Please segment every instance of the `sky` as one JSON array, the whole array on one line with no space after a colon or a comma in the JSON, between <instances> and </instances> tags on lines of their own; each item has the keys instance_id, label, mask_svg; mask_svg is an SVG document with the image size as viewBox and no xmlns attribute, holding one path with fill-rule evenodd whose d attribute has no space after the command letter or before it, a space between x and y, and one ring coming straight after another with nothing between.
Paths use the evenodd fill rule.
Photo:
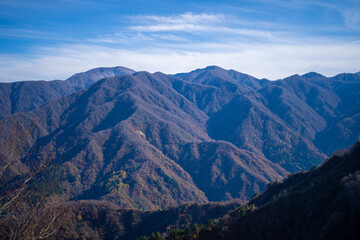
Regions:
<instances>
[{"instance_id":1,"label":"sky","mask_svg":"<svg viewBox=\"0 0 360 240\"><path fill-rule=\"evenodd\" d=\"M76 73L99 67L124 66L138 71L161 72L170 74L190 71L212 65L249 74L258 78L279 79L295 74L301 74L314 71L330 77L343 72L360 72L360 0L229 0L220 1L206 0L184 0L180 1L166 0L26 0L0 0L0 82L8 82L26 80L41 80L66 79Z\"/></svg>"}]
</instances>

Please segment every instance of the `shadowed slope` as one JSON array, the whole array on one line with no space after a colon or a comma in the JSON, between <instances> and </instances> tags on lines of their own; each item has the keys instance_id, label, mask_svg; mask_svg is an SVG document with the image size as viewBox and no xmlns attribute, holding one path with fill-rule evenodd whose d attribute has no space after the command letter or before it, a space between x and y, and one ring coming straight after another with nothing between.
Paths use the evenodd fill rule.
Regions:
<instances>
[{"instance_id":1,"label":"shadowed slope","mask_svg":"<svg viewBox=\"0 0 360 240\"><path fill-rule=\"evenodd\" d=\"M309 239L356 239L360 237L358 229L360 218L360 209L358 204L360 200L360 142L357 142L350 150L343 153L335 154L319 168L306 173L299 173L292 176L281 183L272 184L261 196L249 203L259 205L259 208L243 212L235 211L221 224L211 231L201 231L199 239Z\"/></svg>"},{"instance_id":2,"label":"shadowed slope","mask_svg":"<svg viewBox=\"0 0 360 240\"><path fill-rule=\"evenodd\" d=\"M111 203L102 201L77 201L60 205L58 208L63 209L64 213L59 219L59 228L54 235L48 239L62 239L67 240L87 238L97 240L104 239L133 240L144 236L148 236L152 233L161 232L169 232L176 229L190 227L195 223L200 223L205 224L211 219L218 218L230 210L240 206L236 203L222 204L218 203L202 204L183 204L177 207L173 207L157 211L143 211L132 209L121 209L117 206Z\"/></svg>"},{"instance_id":3,"label":"shadowed slope","mask_svg":"<svg viewBox=\"0 0 360 240\"><path fill-rule=\"evenodd\" d=\"M286 124L283 120L266 108L262 102L266 101L262 96L255 92L236 98L222 109L211 117L208 122L208 129L210 136L216 139L226 140L231 142L240 148L247 149L256 153L260 156L263 156L271 161L279 164L288 171L292 172L307 169L313 165L321 162L326 156L319 151L309 140L303 137Z\"/></svg>"}]
</instances>

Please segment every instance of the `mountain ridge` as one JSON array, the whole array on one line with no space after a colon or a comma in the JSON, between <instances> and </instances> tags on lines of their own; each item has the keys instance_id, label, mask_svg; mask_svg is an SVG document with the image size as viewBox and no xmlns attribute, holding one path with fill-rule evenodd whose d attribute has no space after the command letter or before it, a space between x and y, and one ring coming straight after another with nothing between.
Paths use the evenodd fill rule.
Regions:
<instances>
[{"instance_id":1,"label":"mountain ridge","mask_svg":"<svg viewBox=\"0 0 360 240\"><path fill-rule=\"evenodd\" d=\"M296 75L277 81L262 81L247 75L214 66L179 76L160 73L137 72L94 80L92 69L82 76L91 75L90 80L95 82L84 89L36 104L42 105L28 112L20 112L2 119L0 123L7 124L19 119L30 125L33 120L36 124L27 147L30 151L29 159L37 159L46 149L57 148L55 161L63 173L61 185L67 198L74 200L108 200L124 208L152 209L167 207L189 201L203 202L237 199L245 201L254 194L263 190L268 182L279 180L293 172L310 169L314 165L319 165L334 149L343 148L350 142L355 142L360 135L356 127L360 125L356 106L360 106L360 81L343 81L343 77L337 78L324 78L312 73L304 76ZM105 69L107 74L114 75L114 68ZM334 130L338 139L330 140ZM0 94L10 94L7 87ZM85 79L80 78L80 85L86 83ZM346 126L349 130L341 131Z\"/></svg>"},{"instance_id":2,"label":"mountain ridge","mask_svg":"<svg viewBox=\"0 0 360 240\"><path fill-rule=\"evenodd\" d=\"M85 88L105 77L130 74L134 73L136 71L123 67L114 67L112 68L96 68L82 73L78 73L65 80L41 81L24 81L9 83L0 83L0 119L18 112L25 112L33 110L50 101L72 93Z\"/></svg>"}]
</instances>

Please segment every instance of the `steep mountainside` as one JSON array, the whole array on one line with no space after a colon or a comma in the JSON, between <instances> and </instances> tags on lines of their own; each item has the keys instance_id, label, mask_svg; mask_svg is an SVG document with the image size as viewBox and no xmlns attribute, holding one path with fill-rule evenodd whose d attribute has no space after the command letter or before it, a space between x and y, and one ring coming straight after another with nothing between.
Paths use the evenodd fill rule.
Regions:
<instances>
[{"instance_id":1,"label":"steep mountainside","mask_svg":"<svg viewBox=\"0 0 360 240\"><path fill-rule=\"evenodd\" d=\"M95 240L108 239L134 240L143 236L147 236L157 232L170 232L170 229L189 228L196 224L205 224L211 219L218 218L240 205L236 203L221 204L217 203L206 204L202 205L198 204L184 204L180 206L165 209L158 211L143 211L127 209L121 209L114 204L108 202L98 201L78 201L76 202L71 202L58 206L64 213L58 220L59 230L48 239L62 239L66 240L79 239L91 239Z\"/></svg>"},{"instance_id":2,"label":"steep mountainside","mask_svg":"<svg viewBox=\"0 0 360 240\"><path fill-rule=\"evenodd\" d=\"M205 202L209 200L221 200L236 197L244 200L263 188L268 181L281 178L286 175L286 171L266 159L259 159L254 153L240 150L228 142L217 142L208 137L206 130L206 123L208 116L187 99L172 88L171 82L145 72L140 72L131 75L103 79L90 87L88 89L49 103L27 115L28 119L37 118L37 126L33 138L36 139L30 159L35 159L44 149L56 146L57 152L56 161L64 168L65 180L64 184L65 192L71 199L103 199L110 200L123 207L132 207L146 209L175 205L185 201ZM243 189L238 191L239 183ZM192 159L198 159L198 164Z\"/></svg>"},{"instance_id":3,"label":"steep mountainside","mask_svg":"<svg viewBox=\"0 0 360 240\"><path fill-rule=\"evenodd\" d=\"M228 200L235 198L247 200L255 193L263 190L268 182L281 179L289 173L308 169L319 164L334 150L357 140L359 136L360 81L356 74L346 74L328 78L316 73L309 73L302 76L296 75L277 81L259 80L248 75L213 66L173 76L159 73L136 72L122 68L97 69L75 75L66 81L71 90L84 89L42 104L51 99L39 101L31 92L36 90L29 85L28 97L22 90L20 99L25 99L32 106L17 103L27 111L37 106L43 105L29 112L14 114L2 120L0 124L7 124L15 120L25 122L29 127L34 120L36 125L26 147L29 153L23 164L32 165L50 149L56 149L56 156L53 161L62 175L60 183L64 197L73 200L108 200L121 207L145 209L162 208L190 201L201 202ZM7 96L12 94L11 88L3 88L0 94Z\"/></svg>"},{"instance_id":4,"label":"steep mountainside","mask_svg":"<svg viewBox=\"0 0 360 240\"><path fill-rule=\"evenodd\" d=\"M25 112L30 111L52 100L72 93L87 87L99 80L106 77L125 75L134 73L136 71L122 67L116 67L112 68L96 68L83 73L76 74L65 81L56 80L54 81L26 81L10 83L0 83L0 119L1 119L17 112Z\"/></svg>"},{"instance_id":5,"label":"steep mountainside","mask_svg":"<svg viewBox=\"0 0 360 240\"><path fill-rule=\"evenodd\" d=\"M300 133L298 133L288 125L277 115L264 106L265 99L256 92L254 92L236 98L224 107L223 109L212 115L208 122L208 132L212 138L225 140L231 142L240 148L247 149L258 153L258 157L262 155L271 161L278 164L287 170L292 172L310 168L313 164L318 164L326 157L312 143Z\"/></svg>"},{"instance_id":6,"label":"steep mountainside","mask_svg":"<svg viewBox=\"0 0 360 240\"><path fill-rule=\"evenodd\" d=\"M197 239L294 239L359 239L360 235L359 229L360 215L360 141L350 148L350 150L336 153L320 167L311 171L294 174L281 183L272 183L263 194L248 203L259 207L250 209L243 207L223 217L217 226L202 231ZM189 239L187 236L181 239Z\"/></svg>"}]
</instances>

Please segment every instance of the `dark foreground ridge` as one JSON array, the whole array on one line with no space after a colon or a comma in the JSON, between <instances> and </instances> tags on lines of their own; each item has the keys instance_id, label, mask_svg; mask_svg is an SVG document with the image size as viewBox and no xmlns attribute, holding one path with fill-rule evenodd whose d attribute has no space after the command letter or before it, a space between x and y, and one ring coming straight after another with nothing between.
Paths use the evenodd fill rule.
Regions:
<instances>
[{"instance_id":1,"label":"dark foreground ridge","mask_svg":"<svg viewBox=\"0 0 360 240\"><path fill-rule=\"evenodd\" d=\"M196 239L212 240L230 239L360 239L360 233L359 229L360 219L360 140L348 150L336 153L320 167L309 171L297 173L289 177L280 183L272 183L262 195L250 201L249 206L254 205L258 207L242 207L223 217L217 225L211 228L205 228ZM184 236L180 239L195 239Z\"/></svg>"}]
</instances>

